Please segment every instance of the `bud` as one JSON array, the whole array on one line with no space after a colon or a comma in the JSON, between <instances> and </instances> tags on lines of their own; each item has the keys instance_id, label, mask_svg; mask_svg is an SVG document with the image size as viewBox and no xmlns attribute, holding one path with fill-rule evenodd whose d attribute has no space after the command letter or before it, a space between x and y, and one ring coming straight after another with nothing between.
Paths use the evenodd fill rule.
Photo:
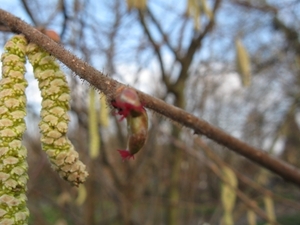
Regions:
<instances>
[{"instance_id":1,"label":"bud","mask_svg":"<svg viewBox=\"0 0 300 225\"><path fill-rule=\"evenodd\" d=\"M121 115L121 119L119 120L122 120L127 117L130 113L137 114L142 114L144 109L135 90L131 88L121 86L116 92L116 97L111 103L114 108L118 110L117 114Z\"/></svg>"},{"instance_id":2,"label":"bud","mask_svg":"<svg viewBox=\"0 0 300 225\"><path fill-rule=\"evenodd\" d=\"M134 154L135 154L142 148L145 143L147 137L148 129L148 117L146 111L142 105L136 92L133 88L121 87L117 92L117 97L112 103L114 107L118 109L118 113L123 117L120 119L127 118L128 137L128 141L127 145L128 149L124 150L118 150L123 160L127 159L134 158Z\"/></svg>"},{"instance_id":3,"label":"bud","mask_svg":"<svg viewBox=\"0 0 300 225\"><path fill-rule=\"evenodd\" d=\"M148 118L147 113L145 109L144 108L142 113L137 115L135 114L130 113L128 117L127 118L128 138L128 144L127 142L128 149L126 150L118 150L123 160L127 159L134 158L134 156L144 145L147 137L148 131Z\"/></svg>"}]
</instances>

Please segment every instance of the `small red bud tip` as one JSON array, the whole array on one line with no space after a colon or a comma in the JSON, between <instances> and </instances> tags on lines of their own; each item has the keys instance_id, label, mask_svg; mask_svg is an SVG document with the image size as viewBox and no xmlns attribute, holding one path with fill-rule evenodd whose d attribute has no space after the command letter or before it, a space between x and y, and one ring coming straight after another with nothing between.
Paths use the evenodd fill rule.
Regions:
<instances>
[{"instance_id":1,"label":"small red bud tip","mask_svg":"<svg viewBox=\"0 0 300 225\"><path fill-rule=\"evenodd\" d=\"M118 151L120 154L124 162L127 158L129 161L130 158L134 159L134 155L130 154L131 153L127 150L118 150Z\"/></svg>"},{"instance_id":2,"label":"small red bud tip","mask_svg":"<svg viewBox=\"0 0 300 225\"><path fill-rule=\"evenodd\" d=\"M118 109L117 115L118 114L121 116L120 121L122 121L125 117L126 119L129 114L130 114L131 110L142 112L143 112L144 109L142 105L138 106L135 106L129 103L123 102L112 102L112 105L116 108Z\"/></svg>"},{"instance_id":3,"label":"small red bud tip","mask_svg":"<svg viewBox=\"0 0 300 225\"><path fill-rule=\"evenodd\" d=\"M118 113L121 117L120 121L121 120L122 120L128 116L133 112L141 113L145 112L143 106L140 101L136 91L134 89L126 87L121 87L115 92L119 92L118 93L114 100L111 101L112 106L117 109L117 115Z\"/></svg>"}]
</instances>

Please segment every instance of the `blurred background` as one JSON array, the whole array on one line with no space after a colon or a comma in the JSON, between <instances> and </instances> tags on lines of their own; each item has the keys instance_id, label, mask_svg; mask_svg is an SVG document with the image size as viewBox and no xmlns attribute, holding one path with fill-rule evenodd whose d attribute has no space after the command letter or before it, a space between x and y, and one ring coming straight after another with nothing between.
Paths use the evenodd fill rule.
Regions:
<instances>
[{"instance_id":1,"label":"blurred background","mask_svg":"<svg viewBox=\"0 0 300 225\"><path fill-rule=\"evenodd\" d=\"M113 78L179 107L223 129L232 135L281 159L299 168L300 160L300 2L296 0L137 0L94 1L90 0L55 0L51 1L33 0L0 0L0 7L21 18L31 25L55 31L60 37L63 46L96 68ZM71 121L68 134L90 174L86 183L78 189L71 186L60 178L51 168L47 158L41 147L38 126L41 97L29 64L27 76L29 84L27 91L28 104L27 131L23 139L28 151L29 174L28 191L28 206L30 210L30 225L80 225L107 224L144 225L159 224L174 225L178 224L201 225L219 224L226 225L237 224L248 225L276 224L293 225L300 224L300 189L255 164L206 138L194 134L188 129L148 110L149 132L147 143L133 160L123 162L117 150L126 148L127 133L125 120L120 122L102 96L62 64L72 91ZM12 34L1 25L0 42L2 47Z\"/></svg>"}]
</instances>

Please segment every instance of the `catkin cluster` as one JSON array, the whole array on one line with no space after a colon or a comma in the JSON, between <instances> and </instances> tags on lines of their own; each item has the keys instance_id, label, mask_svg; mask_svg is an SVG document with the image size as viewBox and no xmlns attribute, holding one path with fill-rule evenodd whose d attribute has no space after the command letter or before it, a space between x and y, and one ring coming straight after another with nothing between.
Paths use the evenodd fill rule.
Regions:
<instances>
[{"instance_id":1,"label":"catkin cluster","mask_svg":"<svg viewBox=\"0 0 300 225\"><path fill-rule=\"evenodd\" d=\"M27 82L24 76L26 71L25 66L27 56L34 69L34 74L39 83L39 87L43 99L42 101L41 120L39 124L41 132L41 138L42 146L49 158L53 168L65 179L75 186L83 183L88 175L85 166L79 159L78 154L69 140L66 135L68 128L69 117L67 113L69 109L70 91L65 76L52 56L34 44L28 44L23 35L16 35L6 43L1 59L2 63L2 78L0 82L0 225L23 225L28 223L29 212L26 206L26 186L28 178L27 172L28 166L26 159L27 155L27 150L22 144L22 136L26 129L24 117L26 116L26 99L25 90L27 86Z\"/></svg>"},{"instance_id":2,"label":"catkin cluster","mask_svg":"<svg viewBox=\"0 0 300 225\"><path fill-rule=\"evenodd\" d=\"M26 59L25 52L27 42L23 35L16 35L6 43L1 59L2 63L2 78L0 82L0 224L11 225L21 225L26 224L29 216L29 212L26 206L26 186L28 178L27 171L28 166L26 160L27 152L26 148L22 145L22 136L26 128L24 118L26 114L26 104L25 89L27 86L27 82L24 77L26 71L25 66Z\"/></svg>"},{"instance_id":3,"label":"catkin cluster","mask_svg":"<svg viewBox=\"0 0 300 225\"><path fill-rule=\"evenodd\" d=\"M76 186L84 182L88 174L85 169L85 165L79 160L78 155L69 139L68 139L66 135L68 128L69 117L67 113L70 107L69 104L70 99L69 88L64 74L60 69L58 64L50 54L43 50L35 44L31 43L27 47L26 51L28 58L34 69L34 75L38 82L42 97L42 101L41 120L39 124L42 136L41 139L43 150L45 150L52 164L52 166L60 175L62 177Z\"/></svg>"}]
</instances>

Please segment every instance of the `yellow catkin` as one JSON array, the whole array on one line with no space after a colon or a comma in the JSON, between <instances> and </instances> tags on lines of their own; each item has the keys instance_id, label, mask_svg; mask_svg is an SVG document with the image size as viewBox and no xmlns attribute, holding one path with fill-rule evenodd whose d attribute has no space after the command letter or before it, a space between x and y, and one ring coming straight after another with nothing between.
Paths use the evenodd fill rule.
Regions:
<instances>
[{"instance_id":1,"label":"yellow catkin","mask_svg":"<svg viewBox=\"0 0 300 225\"><path fill-rule=\"evenodd\" d=\"M248 87L251 83L251 66L249 57L248 53L241 40L240 39L236 39L235 43L236 47L236 60L237 70L240 75L242 83L244 87Z\"/></svg>"},{"instance_id":2,"label":"yellow catkin","mask_svg":"<svg viewBox=\"0 0 300 225\"><path fill-rule=\"evenodd\" d=\"M202 0L201 3L201 8L205 14L210 20L213 19L213 13L211 9L209 7L206 0Z\"/></svg>"},{"instance_id":3,"label":"yellow catkin","mask_svg":"<svg viewBox=\"0 0 300 225\"><path fill-rule=\"evenodd\" d=\"M136 4L138 9L143 10L145 10L147 5L147 0L136 0Z\"/></svg>"},{"instance_id":4,"label":"yellow catkin","mask_svg":"<svg viewBox=\"0 0 300 225\"><path fill-rule=\"evenodd\" d=\"M30 43L27 47L26 51L28 58L34 69L34 76L38 81L40 91L41 89L42 101L41 120L39 124L41 135L42 148L45 151L49 158L53 168L58 172L60 176L75 186L77 186L85 181L88 174L86 170L86 166L79 160L79 155L66 135L68 128L69 116L67 112L70 108L70 91L65 77L54 57L37 46L36 44Z\"/></svg>"},{"instance_id":5,"label":"yellow catkin","mask_svg":"<svg viewBox=\"0 0 300 225\"><path fill-rule=\"evenodd\" d=\"M98 129L97 110L95 106L96 106L95 95L97 94L94 89L91 88L89 91L89 108L88 106L89 112L89 119L88 117L89 123L89 153L91 158L93 159L98 157L100 148L100 139Z\"/></svg>"},{"instance_id":6,"label":"yellow catkin","mask_svg":"<svg viewBox=\"0 0 300 225\"><path fill-rule=\"evenodd\" d=\"M274 222L276 221L276 217L274 208L274 204L273 200L270 196L266 195L265 197L264 195L264 199L263 197L266 213L267 215L269 220ZM271 225L269 222L267 225Z\"/></svg>"},{"instance_id":7,"label":"yellow catkin","mask_svg":"<svg viewBox=\"0 0 300 225\"><path fill-rule=\"evenodd\" d=\"M126 0L127 6L127 7L130 11L133 7L134 9L134 4L135 0Z\"/></svg>"},{"instance_id":8,"label":"yellow catkin","mask_svg":"<svg viewBox=\"0 0 300 225\"><path fill-rule=\"evenodd\" d=\"M224 178L227 182L222 183L221 192L221 199L224 211L223 217L222 220L222 225L232 225L234 224L232 215L235 204L236 198L236 193L234 189L235 188L237 187L238 182L235 173L228 167L223 167L222 169Z\"/></svg>"},{"instance_id":9,"label":"yellow catkin","mask_svg":"<svg viewBox=\"0 0 300 225\"><path fill-rule=\"evenodd\" d=\"M196 30L200 30L201 26L201 13L202 15L201 8L201 1L203 0L187 0L187 15L191 16L193 18L194 22L194 27Z\"/></svg>"},{"instance_id":10,"label":"yellow catkin","mask_svg":"<svg viewBox=\"0 0 300 225\"><path fill-rule=\"evenodd\" d=\"M145 10L147 6L147 0L126 0L128 9L130 10L134 8L141 10Z\"/></svg>"},{"instance_id":11,"label":"yellow catkin","mask_svg":"<svg viewBox=\"0 0 300 225\"><path fill-rule=\"evenodd\" d=\"M254 211L249 209L247 212L247 216L248 224L251 225L256 225L257 224L256 221L256 215Z\"/></svg>"},{"instance_id":12,"label":"yellow catkin","mask_svg":"<svg viewBox=\"0 0 300 225\"><path fill-rule=\"evenodd\" d=\"M75 203L79 206L83 204L86 199L87 195L87 193L86 189L84 185L80 185L78 189L78 196L75 201Z\"/></svg>"},{"instance_id":13,"label":"yellow catkin","mask_svg":"<svg viewBox=\"0 0 300 225\"><path fill-rule=\"evenodd\" d=\"M7 42L4 48L4 52L1 57L2 65L2 78L0 84L0 170L0 224L21 225L28 225L29 211L26 205L26 195L28 175L27 173L28 167L26 160L27 156L27 150L22 144L22 137L26 127L24 118L26 114L26 100L25 89L28 85L24 75L26 71L25 66L26 61L25 52L27 41L23 35L16 35Z\"/></svg>"},{"instance_id":14,"label":"yellow catkin","mask_svg":"<svg viewBox=\"0 0 300 225\"><path fill-rule=\"evenodd\" d=\"M109 106L108 108L107 103L106 97L105 95L101 93L100 96L100 104L99 117L99 121L100 125L104 127L108 127L109 123Z\"/></svg>"}]
</instances>

